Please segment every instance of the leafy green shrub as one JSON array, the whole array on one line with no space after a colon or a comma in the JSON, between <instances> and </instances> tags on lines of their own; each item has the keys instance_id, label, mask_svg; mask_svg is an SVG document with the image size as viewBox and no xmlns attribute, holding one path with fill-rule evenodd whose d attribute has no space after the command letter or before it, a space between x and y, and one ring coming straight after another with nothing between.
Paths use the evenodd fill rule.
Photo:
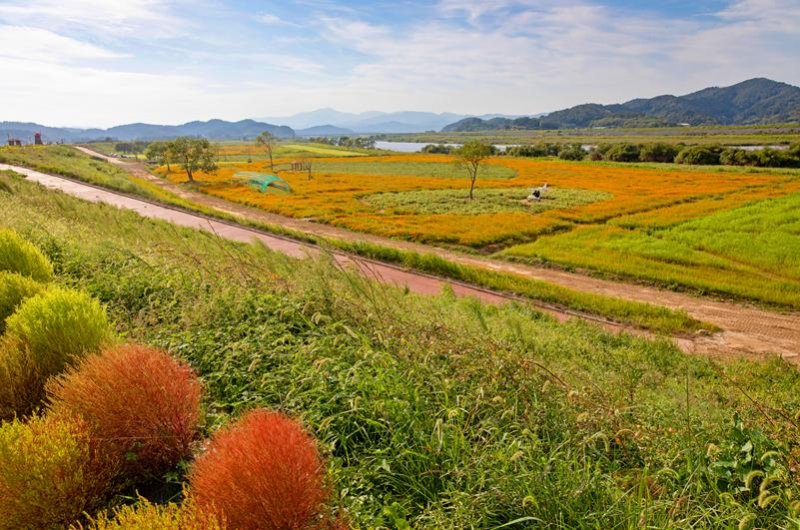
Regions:
<instances>
[{"instance_id":1,"label":"leafy green shrub","mask_svg":"<svg viewBox=\"0 0 800 530\"><path fill-rule=\"evenodd\" d=\"M123 506L108 514L102 514L91 522L87 527L88 530L112 530L117 529L136 530L221 530L225 527L214 516L200 512L190 500L185 501L181 506L171 503L164 505L156 505L142 498L134 506Z\"/></svg>"},{"instance_id":2,"label":"leafy green shrub","mask_svg":"<svg viewBox=\"0 0 800 530\"><path fill-rule=\"evenodd\" d=\"M641 147L639 154L639 160L643 162L672 163L678 153L678 148L674 145L663 143L654 143L652 144L646 144Z\"/></svg>"},{"instance_id":3,"label":"leafy green shrub","mask_svg":"<svg viewBox=\"0 0 800 530\"><path fill-rule=\"evenodd\" d=\"M627 143L617 143L619 144L614 144L605 152L604 157L606 160L618 162L634 162L639 161L640 151L639 145Z\"/></svg>"},{"instance_id":4,"label":"leafy green shrub","mask_svg":"<svg viewBox=\"0 0 800 530\"><path fill-rule=\"evenodd\" d=\"M681 150L675 158L675 163L695 165L716 165L720 164L720 149L703 146L690 146Z\"/></svg>"},{"instance_id":5,"label":"leafy green shrub","mask_svg":"<svg viewBox=\"0 0 800 530\"><path fill-rule=\"evenodd\" d=\"M453 151L454 147L444 144L429 144L422 148L421 152L431 154L449 154Z\"/></svg>"},{"instance_id":6,"label":"leafy green shrub","mask_svg":"<svg viewBox=\"0 0 800 530\"><path fill-rule=\"evenodd\" d=\"M27 424L17 420L0 425L0 529L57 528L63 527L78 520L84 512L96 508L108 492L110 473L93 449L88 432L80 421L56 416L34 417Z\"/></svg>"},{"instance_id":7,"label":"leafy green shrub","mask_svg":"<svg viewBox=\"0 0 800 530\"><path fill-rule=\"evenodd\" d=\"M506 149L506 154L509 156L524 157L541 157L550 156L555 150L554 154L558 154L558 149L552 149L547 144L539 143L540 144L512 146Z\"/></svg>"},{"instance_id":8,"label":"leafy green shrub","mask_svg":"<svg viewBox=\"0 0 800 530\"><path fill-rule=\"evenodd\" d=\"M0 270L14 272L30 277L38 281L47 282L51 281L53 276L53 266L41 251L14 231L6 229L0 229Z\"/></svg>"},{"instance_id":9,"label":"leafy green shrub","mask_svg":"<svg viewBox=\"0 0 800 530\"><path fill-rule=\"evenodd\" d=\"M45 378L33 362L28 352L19 345L18 341L6 337L0 343L0 421L10 420L16 417L26 417L42 401L42 391Z\"/></svg>"},{"instance_id":10,"label":"leafy green shrub","mask_svg":"<svg viewBox=\"0 0 800 530\"><path fill-rule=\"evenodd\" d=\"M720 154L720 164L724 165L747 166L753 166L758 165L757 155L756 157L752 151L750 151L738 148L725 148Z\"/></svg>"},{"instance_id":11,"label":"leafy green shrub","mask_svg":"<svg viewBox=\"0 0 800 530\"><path fill-rule=\"evenodd\" d=\"M18 339L21 345L26 348L43 374L47 376L61 372L64 368L89 352L98 351L102 345L111 339L112 333L105 311L98 301L92 298L87 294L69 289L53 288L26 300L18 307L17 311L6 320L7 334Z\"/></svg>"},{"instance_id":12,"label":"leafy green shrub","mask_svg":"<svg viewBox=\"0 0 800 530\"><path fill-rule=\"evenodd\" d=\"M47 388L54 412L82 417L87 423L103 452L119 464L128 479L159 477L170 470L181 460L191 455L192 444L196 438L201 415L201 384L187 364L174 358L165 352L138 345L125 345L107 349L100 354L87 357L73 368L50 382Z\"/></svg>"},{"instance_id":13,"label":"leafy green shrub","mask_svg":"<svg viewBox=\"0 0 800 530\"><path fill-rule=\"evenodd\" d=\"M589 156L590 160L599 161L604 159L607 152L611 149L614 144L600 144L595 146L590 149Z\"/></svg>"},{"instance_id":14,"label":"leafy green shrub","mask_svg":"<svg viewBox=\"0 0 800 530\"><path fill-rule=\"evenodd\" d=\"M582 160L586 157L586 153L580 144L572 144L563 148L562 148L558 155L560 159L574 161L578 161Z\"/></svg>"},{"instance_id":15,"label":"leafy green shrub","mask_svg":"<svg viewBox=\"0 0 800 530\"><path fill-rule=\"evenodd\" d=\"M43 285L29 277L6 271L0 271L0 333L5 332L5 321L16 309L24 300L40 293L46 288Z\"/></svg>"}]
</instances>

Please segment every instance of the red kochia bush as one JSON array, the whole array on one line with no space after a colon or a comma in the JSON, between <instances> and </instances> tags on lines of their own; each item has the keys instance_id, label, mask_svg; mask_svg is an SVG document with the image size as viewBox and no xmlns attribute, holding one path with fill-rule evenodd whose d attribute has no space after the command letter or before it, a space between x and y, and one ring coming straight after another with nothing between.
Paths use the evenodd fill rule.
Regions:
<instances>
[{"instance_id":1,"label":"red kochia bush","mask_svg":"<svg viewBox=\"0 0 800 530\"><path fill-rule=\"evenodd\" d=\"M69 371L54 380L47 386L54 410L82 417L90 427L102 450L120 462L124 473L130 478L137 479L161 475L191 453L192 444L196 436L200 419L201 384L188 365L175 359L165 352L138 345L126 345L108 349L97 355L90 355Z\"/></svg>"},{"instance_id":2,"label":"red kochia bush","mask_svg":"<svg viewBox=\"0 0 800 530\"><path fill-rule=\"evenodd\" d=\"M291 530L321 527L323 522L317 520L328 494L324 484L324 466L313 438L295 421L279 413L258 409L248 413L232 426L217 433L212 439L205 453L198 458L190 473L190 494L200 508L223 518L229 527L244 530Z\"/></svg>"}]
</instances>

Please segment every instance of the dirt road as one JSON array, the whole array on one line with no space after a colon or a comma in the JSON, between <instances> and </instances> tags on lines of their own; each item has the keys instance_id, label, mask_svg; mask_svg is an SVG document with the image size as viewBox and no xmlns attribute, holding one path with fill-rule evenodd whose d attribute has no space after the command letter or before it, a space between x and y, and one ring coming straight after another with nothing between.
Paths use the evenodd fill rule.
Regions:
<instances>
[{"instance_id":1,"label":"dirt road","mask_svg":"<svg viewBox=\"0 0 800 530\"><path fill-rule=\"evenodd\" d=\"M744 304L697 297L646 286L611 281L559 270L511 263L463 254L453 251L353 232L345 229L277 215L183 188L151 174L139 163L106 156L86 148L78 147L83 153L101 157L124 168L135 176L146 179L186 199L227 213L324 237L371 242L385 246L425 253L433 253L453 262L513 273L583 291L686 310L692 317L718 325L723 331L712 336L700 336L689 339L678 339L678 343L684 351L712 355L740 354L751 358L777 354L800 365L800 313L779 313Z\"/></svg>"}]
</instances>

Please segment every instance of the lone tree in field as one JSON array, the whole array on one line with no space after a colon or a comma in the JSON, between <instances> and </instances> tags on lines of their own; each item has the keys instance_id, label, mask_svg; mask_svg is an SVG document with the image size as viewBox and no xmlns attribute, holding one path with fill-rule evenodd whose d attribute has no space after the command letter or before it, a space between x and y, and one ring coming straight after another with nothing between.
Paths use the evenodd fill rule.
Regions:
<instances>
[{"instance_id":1,"label":"lone tree in field","mask_svg":"<svg viewBox=\"0 0 800 530\"><path fill-rule=\"evenodd\" d=\"M216 157L215 152L212 146L208 140L200 138L181 137L174 140L168 144L168 148L171 152L173 157L173 162L179 163L186 172L189 182L194 182L193 175L194 171L200 171L211 172L217 170Z\"/></svg>"},{"instance_id":2,"label":"lone tree in field","mask_svg":"<svg viewBox=\"0 0 800 530\"><path fill-rule=\"evenodd\" d=\"M266 150L269 157L270 169L274 172L273 159L273 145L276 139L274 135L268 131L264 131L256 137L256 143L261 146Z\"/></svg>"},{"instance_id":3,"label":"lone tree in field","mask_svg":"<svg viewBox=\"0 0 800 530\"><path fill-rule=\"evenodd\" d=\"M153 161L160 165L166 165L168 173L171 169L170 165L173 160L173 152L172 154L170 143L158 141L149 144L145 150L144 154L148 161Z\"/></svg>"},{"instance_id":4,"label":"lone tree in field","mask_svg":"<svg viewBox=\"0 0 800 530\"><path fill-rule=\"evenodd\" d=\"M469 196L471 201L474 197L474 189L478 174L479 169L483 161L492 155L492 147L479 141L472 140L466 143L454 152L457 165L467 171L471 180Z\"/></svg>"}]
</instances>

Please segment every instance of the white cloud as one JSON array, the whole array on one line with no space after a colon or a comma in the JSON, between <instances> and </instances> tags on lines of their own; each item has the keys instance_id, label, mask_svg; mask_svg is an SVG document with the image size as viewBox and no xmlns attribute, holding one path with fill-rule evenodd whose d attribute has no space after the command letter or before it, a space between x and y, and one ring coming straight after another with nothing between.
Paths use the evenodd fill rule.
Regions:
<instances>
[{"instance_id":1,"label":"white cloud","mask_svg":"<svg viewBox=\"0 0 800 530\"><path fill-rule=\"evenodd\" d=\"M112 59L120 58L126 56L88 43L62 36L47 30L29 27L0 25L0 58L12 58L46 62L74 62L78 61Z\"/></svg>"},{"instance_id":2,"label":"white cloud","mask_svg":"<svg viewBox=\"0 0 800 530\"><path fill-rule=\"evenodd\" d=\"M143 29L151 29L156 34L180 23L180 19L170 14L170 2L162 0L12 0L0 5L0 19L19 25L36 25L57 28L75 28L86 27L105 32L131 32Z\"/></svg>"}]
</instances>

